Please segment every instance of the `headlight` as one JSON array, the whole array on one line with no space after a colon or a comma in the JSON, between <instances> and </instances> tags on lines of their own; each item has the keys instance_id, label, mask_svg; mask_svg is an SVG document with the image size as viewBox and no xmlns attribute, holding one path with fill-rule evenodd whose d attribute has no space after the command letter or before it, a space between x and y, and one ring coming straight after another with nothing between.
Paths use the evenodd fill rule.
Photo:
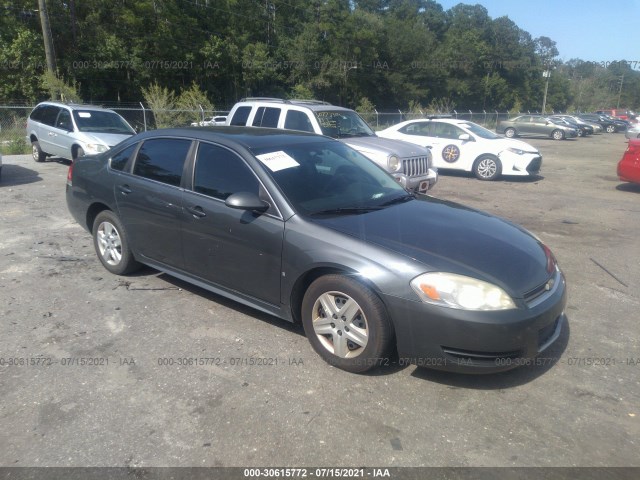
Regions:
<instances>
[{"instance_id":1,"label":"headlight","mask_svg":"<svg viewBox=\"0 0 640 480\"><path fill-rule=\"evenodd\" d=\"M93 152L100 153L105 152L109 149L107 146L99 144L87 144L86 146L88 151Z\"/></svg>"},{"instance_id":2,"label":"headlight","mask_svg":"<svg viewBox=\"0 0 640 480\"><path fill-rule=\"evenodd\" d=\"M391 154L388 158L388 167L391 172L395 172L399 171L401 167L401 163L399 158L395 155Z\"/></svg>"},{"instance_id":3,"label":"headlight","mask_svg":"<svg viewBox=\"0 0 640 480\"><path fill-rule=\"evenodd\" d=\"M437 272L423 274L413 279L410 284L423 302L445 307L466 310L504 310L517 308L509 295L502 289L492 284L473 278L450 273Z\"/></svg>"},{"instance_id":4,"label":"headlight","mask_svg":"<svg viewBox=\"0 0 640 480\"><path fill-rule=\"evenodd\" d=\"M526 153L526 152L520 149L509 147L511 148L507 148L508 151L515 154L520 155L522 155Z\"/></svg>"}]
</instances>

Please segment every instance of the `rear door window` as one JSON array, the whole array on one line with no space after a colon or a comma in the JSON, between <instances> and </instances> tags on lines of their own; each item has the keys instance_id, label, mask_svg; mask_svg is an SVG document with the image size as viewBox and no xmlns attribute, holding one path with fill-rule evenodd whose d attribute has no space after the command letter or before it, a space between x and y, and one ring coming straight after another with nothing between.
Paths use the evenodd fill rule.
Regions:
<instances>
[{"instance_id":1,"label":"rear door window","mask_svg":"<svg viewBox=\"0 0 640 480\"><path fill-rule=\"evenodd\" d=\"M137 154L133 174L170 185L179 186L181 181L184 163L191 144L191 140L181 139L151 139L144 142Z\"/></svg>"},{"instance_id":2,"label":"rear door window","mask_svg":"<svg viewBox=\"0 0 640 480\"><path fill-rule=\"evenodd\" d=\"M277 128L281 112L281 108L265 107L259 107L256 112L252 125L252 126L257 127Z\"/></svg>"},{"instance_id":3,"label":"rear door window","mask_svg":"<svg viewBox=\"0 0 640 480\"><path fill-rule=\"evenodd\" d=\"M54 126L59 113L61 109L59 107L50 105L46 105L42 107L42 111L38 115L37 121L46 125Z\"/></svg>"}]
</instances>

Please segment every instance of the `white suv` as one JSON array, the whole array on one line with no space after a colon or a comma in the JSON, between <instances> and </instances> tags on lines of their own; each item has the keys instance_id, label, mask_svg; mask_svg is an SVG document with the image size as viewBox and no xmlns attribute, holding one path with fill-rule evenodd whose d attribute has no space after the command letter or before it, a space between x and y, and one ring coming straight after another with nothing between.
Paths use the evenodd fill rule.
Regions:
<instances>
[{"instance_id":1,"label":"white suv","mask_svg":"<svg viewBox=\"0 0 640 480\"><path fill-rule=\"evenodd\" d=\"M56 156L72 160L81 156L95 154L106 151L137 132L119 115L114 111L95 106L58 103L59 102L43 102L36 106L28 118L26 140L32 147L32 154L35 161L40 162L44 161L47 156Z\"/></svg>"},{"instance_id":2,"label":"white suv","mask_svg":"<svg viewBox=\"0 0 640 480\"><path fill-rule=\"evenodd\" d=\"M427 149L402 141L380 138L355 111L319 101L307 100L286 100L271 98L246 98L235 104L227 117L227 125L262 127L306 131L324 135L337 139L358 151L390 173L404 187L422 194L435 185L438 177L437 170L432 167L431 152Z\"/></svg>"}]
</instances>

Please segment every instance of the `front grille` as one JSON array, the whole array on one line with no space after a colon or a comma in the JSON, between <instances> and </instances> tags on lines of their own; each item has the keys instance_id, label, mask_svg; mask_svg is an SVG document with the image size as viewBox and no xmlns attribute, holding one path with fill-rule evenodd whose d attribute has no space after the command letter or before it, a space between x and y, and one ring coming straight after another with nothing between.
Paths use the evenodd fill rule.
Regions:
<instances>
[{"instance_id":1,"label":"front grille","mask_svg":"<svg viewBox=\"0 0 640 480\"><path fill-rule=\"evenodd\" d=\"M408 158L402 159L403 173L408 176L411 177L427 175L429 167L428 157L424 156L422 157L418 157Z\"/></svg>"},{"instance_id":2,"label":"front grille","mask_svg":"<svg viewBox=\"0 0 640 480\"><path fill-rule=\"evenodd\" d=\"M525 293L523 297L528 307L531 308L539 304L545 300L555 291L559 284L563 281L560 273L557 270L552 276L548 278L546 282Z\"/></svg>"},{"instance_id":3,"label":"front grille","mask_svg":"<svg viewBox=\"0 0 640 480\"><path fill-rule=\"evenodd\" d=\"M526 169L528 173L534 174L539 172L541 168L542 158L538 156L533 159L529 164Z\"/></svg>"}]
</instances>

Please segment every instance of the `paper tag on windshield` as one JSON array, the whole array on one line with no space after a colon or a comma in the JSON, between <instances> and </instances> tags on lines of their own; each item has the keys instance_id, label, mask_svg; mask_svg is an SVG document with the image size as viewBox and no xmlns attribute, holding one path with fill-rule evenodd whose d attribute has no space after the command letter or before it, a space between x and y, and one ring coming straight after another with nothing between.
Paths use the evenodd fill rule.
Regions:
<instances>
[{"instance_id":1,"label":"paper tag on windshield","mask_svg":"<svg viewBox=\"0 0 640 480\"><path fill-rule=\"evenodd\" d=\"M300 165L297 161L283 151L277 151L266 154L257 155L256 157L273 172L285 169L295 167Z\"/></svg>"},{"instance_id":2,"label":"paper tag on windshield","mask_svg":"<svg viewBox=\"0 0 640 480\"><path fill-rule=\"evenodd\" d=\"M79 117L84 118L90 118L91 116L92 115L88 112L78 112Z\"/></svg>"}]
</instances>

